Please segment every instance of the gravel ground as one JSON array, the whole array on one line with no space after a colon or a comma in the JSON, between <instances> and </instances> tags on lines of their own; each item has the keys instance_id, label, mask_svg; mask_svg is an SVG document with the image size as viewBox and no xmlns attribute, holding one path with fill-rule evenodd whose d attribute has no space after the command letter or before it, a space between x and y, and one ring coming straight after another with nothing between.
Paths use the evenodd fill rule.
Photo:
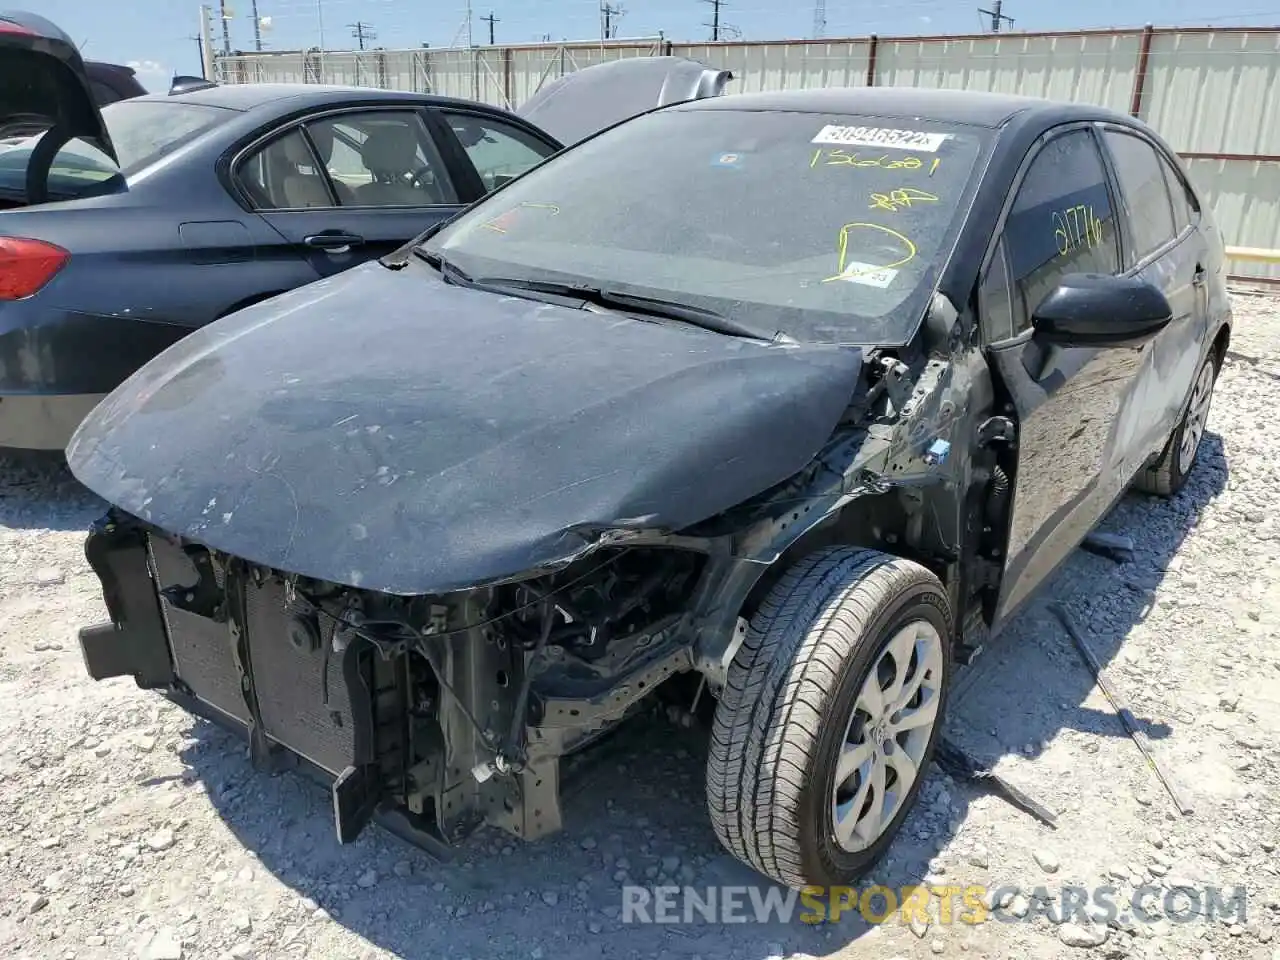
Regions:
<instances>
[{"instance_id":1,"label":"gravel ground","mask_svg":"<svg viewBox=\"0 0 1280 960\"><path fill-rule=\"evenodd\" d=\"M935 772L875 883L987 884L1005 922L947 923L935 907L932 923L754 924L623 924L621 884L758 884L716 845L701 797L706 733L675 734L661 719L643 720L607 747L607 758L568 803L566 832L528 847L487 832L441 863L374 828L346 849L334 843L327 794L297 776L253 774L241 743L124 680L93 684L83 674L73 630L104 615L98 588L82 556L83 529L101 507L61 470L8 465L0 474L0 955L34 958L150 958L691 957L756 960L771 956L1040 958L1086 956L1280 960L1280 853L1280 525L1276 510L1280 468L1272 453L1280 398L1280 301L1239 295L1233 353L1222 375L1200 463L1186 492L1171 502L1130 496L1103 525L1136 540L1136 558L1122 565L1079 551L1035 604L956 682L950 734L1060 816L1052 831L990 792ZM1181 818L1045 604L1052 596L1065 603L1195 809ZM1244 923L1224 919L1133 923L1124 907L1128 891L1143 884L1246 889ZM1120 915L1109 925L1061 916L1071 887L1117 887Z\"/></svg>"}]
</instances>

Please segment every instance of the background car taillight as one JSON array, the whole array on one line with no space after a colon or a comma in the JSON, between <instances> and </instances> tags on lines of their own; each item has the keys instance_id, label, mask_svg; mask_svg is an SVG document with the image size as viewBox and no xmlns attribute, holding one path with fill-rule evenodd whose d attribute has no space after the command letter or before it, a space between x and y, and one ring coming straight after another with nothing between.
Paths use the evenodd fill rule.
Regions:
<instances>
[{"instance_id":1,"label":"background car taillight","mask_svg":"<svg viewBox=\"0 0 1280 960\"><path fill-rule=\"evenodd\" d=\"M0 301L21 299L32 295L44 287L69 259L69 252L55 245L34 239L4 237L0 236Z\"/></svg>"}]
</instances>

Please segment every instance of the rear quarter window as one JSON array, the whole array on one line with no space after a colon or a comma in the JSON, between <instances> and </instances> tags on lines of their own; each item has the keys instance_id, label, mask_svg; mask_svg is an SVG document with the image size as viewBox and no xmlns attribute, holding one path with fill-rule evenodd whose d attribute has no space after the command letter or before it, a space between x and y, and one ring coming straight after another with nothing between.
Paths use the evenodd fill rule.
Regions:
<instances>
[{"instance_id":1,"label":"rear quarter window","mask_svg":"<svg viewBox=\"0 0 1280 960\"><path fill-rule=\"evenodd\" d=\"M170 99L160 100L130 99L116 102L104 107L101 112L119 159L120 169L126 176L156 162L210 129L233 118L238 112L222 108Z\"/></svg>"}]
</instances>

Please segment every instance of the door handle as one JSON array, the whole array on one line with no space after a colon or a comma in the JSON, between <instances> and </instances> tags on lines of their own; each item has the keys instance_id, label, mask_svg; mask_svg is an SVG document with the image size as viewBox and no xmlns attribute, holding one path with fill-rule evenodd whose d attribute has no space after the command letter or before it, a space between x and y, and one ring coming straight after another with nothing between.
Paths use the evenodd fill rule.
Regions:
<instances>
[{"instance_id":1,"label":"door handle","mask_svg":"<svg viewBox=\"0 0 1280 960\"><path fill-rule=\"evenodd\" d=\"M350 233L339 231L329 231L305 237L303 241L305 245L312 248L321 249L331 253L342 253L347 251L353 246L362 245L365 241L363 237Z\"/></svg>"},{"instance_id":2,"label":"door handle","mask_svg":"<svg viewBox=\"0 0 1280 960\"><path fill-rule=\"evenodd\" d=\"M1192 284L1197 287L1203 286L1207 280L1207 271L1201 266L1197 265L1196 269L1192 276Z\"/></svg>"}]
</instances>

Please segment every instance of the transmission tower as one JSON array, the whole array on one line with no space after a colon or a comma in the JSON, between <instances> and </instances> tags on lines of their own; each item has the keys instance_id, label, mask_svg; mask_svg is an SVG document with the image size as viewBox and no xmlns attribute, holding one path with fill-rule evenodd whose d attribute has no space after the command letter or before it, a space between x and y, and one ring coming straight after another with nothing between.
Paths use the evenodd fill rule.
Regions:
<instances>
[{"instance_id":1,"label":"transmission tower","mask_svg":"<svg viewBox=\"0 0 1280 960\"><path fill-rule=\"evenodd\" d=\"M813 15L813 39L821 39L825 36L826 22L826 5L825 0L815 0Z\"/></svg>"},{"instance_id":2,"label":"transmission tower","mask_svg":"<svg viewBox=\"0 0 1280 960\"><path fill-rule=\"evenodd\" d=\"M222 27L222 42L224 54L230 54L231 50L229 35L229 25L230 15L228 14L226 0L219 0L219 15Z\"/></svg>"}]
</instances>

